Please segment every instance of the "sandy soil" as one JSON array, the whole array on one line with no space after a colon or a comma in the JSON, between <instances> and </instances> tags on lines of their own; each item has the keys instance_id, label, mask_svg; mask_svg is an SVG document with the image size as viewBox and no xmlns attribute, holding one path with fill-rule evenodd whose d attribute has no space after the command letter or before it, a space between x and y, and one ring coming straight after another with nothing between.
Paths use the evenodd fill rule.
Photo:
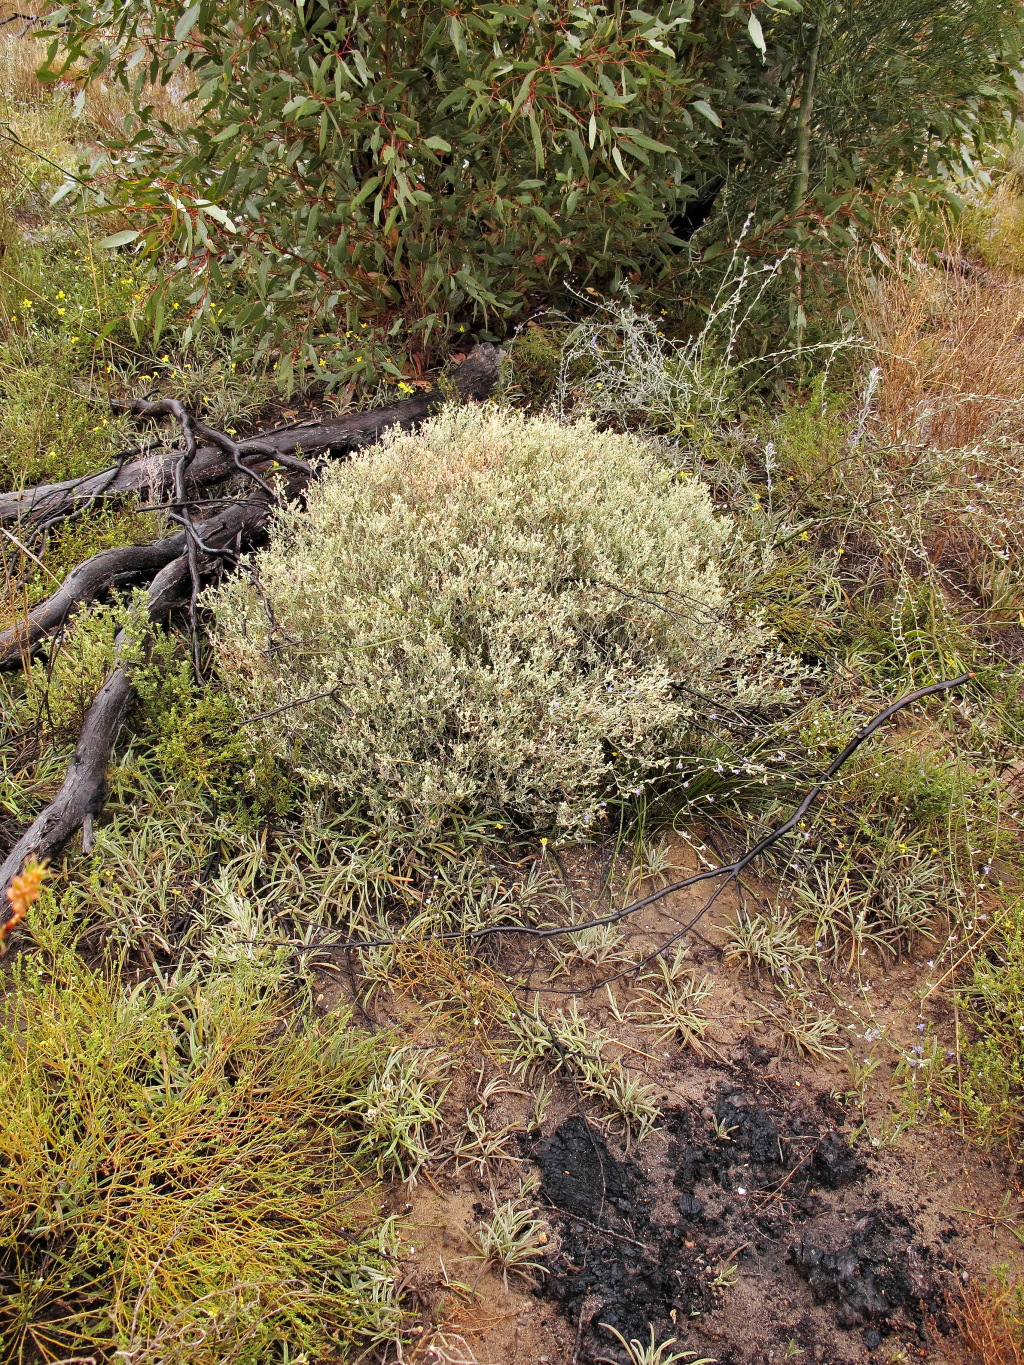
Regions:
<instances>
[{"instance_id":1,"label":"sandy soil","mask_svg":"<svg viewBox=\"0 0 1024 1365\"><path fill-rule=\"evenodd\" d=\"M548 1079L552 1093L541 1123L534 1108L541 1077L511 1078L497 1049L485 1045L468 1057L445 1100L456 1142L468 1110L477 1109L494 1139L490 1160L440 1160L413 1186L391 1190L391 1207L403 1217L405 1289L419 1309L418 1341L403 1349L404 1362L477 1362L481 1365L579 1365L627 1359L605 1322L631 1337L676 1338L675 1349L724 1365L759 1365L788 1360L881 1364L961 1359L942 1306L958 1280L987 1279L996 1265L1024 1272L1024 1250L1014 1231L1024 1209L1010 1165L968 1147L954 1129L905 1124L903 1095L891 1086L895 1064L934 1037L947 1046L951 1022L936 985L944 972L941 956L886 965L864 959L860 979L843 969L811 992L843 1029L828 1058L801 1056L784 1033L785 1008L776 989L726 961L721 948L737 905L724 900L683 942L695 972L714 983L704 1008L713 1020L702 1052L654 1037L627 1018L636 985L618 982L613 1010L606 990L585 991L616 964L574 972L571 984L587 1021L614 1034L622 1064L658 1087L663 1119L644 1141L629 1146L620 1127L601 1122L565 1079ZM531 1200L547 1224L537 1270L505 1280L476 1257L470 1235L530 1175L541 1183ZM652 906L629 929L629 949L652 949L702 904L701 894L687 891ZM566 977L551 981L550 964L517 962L533 986L566 987ZM851 1082L850 1057L879 1061L860 1092ZM676 867L696 866L688 848L674 849ZM541 995L544 1011L557 1009L558 996ZM755 884L738 893L748 900L763 893Z\"/></svg>"}]
</instances>

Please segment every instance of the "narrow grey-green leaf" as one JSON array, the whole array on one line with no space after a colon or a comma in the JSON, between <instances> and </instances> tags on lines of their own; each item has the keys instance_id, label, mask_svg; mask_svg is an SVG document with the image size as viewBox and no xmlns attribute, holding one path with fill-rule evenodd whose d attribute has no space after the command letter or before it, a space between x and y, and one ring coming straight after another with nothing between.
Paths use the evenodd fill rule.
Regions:
<instances>
[{"instance_id":1,"label":"narrow grey-green leaf","mask_svg":"<svg viewBox=\"0 0 1024 1365\"><path fill-rule=\"evenodd\" d=\"M175 26L174 35L176 42L182 42L194 26L199 16L201 9L201 5L197 3L189 7L181 16Z\"/></svg>"},{"instance_id":2,"label":"narrow grey-green leaf","mask_svg":"<svg viewBox=\"0 0 1024 1365\"><path fill-rule=\"evenodd\" d=\"M99 249L115 249L135 241L141 234L135 230L122 230L103 239L98 244Z\"/></svg>"}]
</instances>

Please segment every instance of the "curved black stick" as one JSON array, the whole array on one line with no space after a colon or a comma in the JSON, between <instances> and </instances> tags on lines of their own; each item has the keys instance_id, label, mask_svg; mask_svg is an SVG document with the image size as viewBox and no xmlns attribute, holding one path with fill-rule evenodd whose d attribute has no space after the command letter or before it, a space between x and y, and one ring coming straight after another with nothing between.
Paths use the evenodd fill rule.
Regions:
<instances>
[{"instance_id":1,"label":"curved black stick","mask_svg":"<svg viewBox=\"0 0 1024 1365\"><path fill-rule=\"evenodd\" d=\"M824 790L825 786L864 742L899 711L928 696L965 685L976 674L968 673L915 690L883 710L865 727L855 735L806 793L791 816L731 864L704 870L651 893L620 910L564 927L540 928L521 925L495 925L467 931L449 931L417 938L399 935L375 939L288 945L300 950L312 951L337 948L347 951L393 946L406 942L477 941L494 935L512 933L543 940L571 935L605 925L618 923L663 898L701 883L719 878L725 879L697 914L648 957L587 989L589 993L635 972L657 957L698 923L729 884L737 879L748 865L798 825Z\"/></svg>"},{"instance_id":2,"label":"curved black stick","mask_svg":"<svg viewBox=\"0 0 1024 1365\"><path fill-rule=\"evenodd\" d=\"M150 545L118 547L102 551L79 564L50 598L29 611L27 618L0 633L0 671L19 667L81 607L93 601L105 591L140 578L149 578L185 551L185 535L180 533Z\"/></svg>"}]
</instances>

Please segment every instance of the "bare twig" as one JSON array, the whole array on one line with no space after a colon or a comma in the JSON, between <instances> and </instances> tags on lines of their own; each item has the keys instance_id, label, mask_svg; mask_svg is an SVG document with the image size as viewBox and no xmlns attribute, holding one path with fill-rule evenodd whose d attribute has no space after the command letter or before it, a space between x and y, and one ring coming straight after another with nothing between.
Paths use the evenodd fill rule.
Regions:
<instances>
[{"instance_id":1,"label":"bare twig","mask_svg":"<svg viewBox=\"0 0 1024 1365\"><path fill-rule=\"evenodd\" d=\"M855 735L803 796L793 814L731 864L706 869L659 889L621 909L568 926L541 927L513 924L490 925L471 930L454 930L419 937L399 934L394 936L360 940L346 940L333 944L327 941L314 945L290 943L294 948L340 948L347 951L379 948L415 942L476 941L498 934L516 934L544 940L577 934L593 928L620 922L664 898L709 880L724 879L703 907L664 944L641 961L587 989L591 993L640 970L693 928L731 882L735 881L746 867L795 828L822 794L828 781L840 770L862 744L895 715L912 704L927 697L965 685L976 674L968 673L915 690L883 710ZM535 987L529 989L550 994L580 994L578 990L566 991Z\"/></svg>"}]
</instances>

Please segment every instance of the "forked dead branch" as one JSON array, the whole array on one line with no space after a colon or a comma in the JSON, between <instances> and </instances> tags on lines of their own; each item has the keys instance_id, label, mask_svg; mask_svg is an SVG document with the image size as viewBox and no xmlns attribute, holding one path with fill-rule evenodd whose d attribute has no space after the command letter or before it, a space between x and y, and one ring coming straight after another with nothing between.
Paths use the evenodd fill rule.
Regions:
<instances>
[{"instance_id":1,"label":"forked dead branch","mask_svg":"<svg viewBox=\"0 0 1024 1365\"><path fill-rule=\"evenodd\" d=\"M440 387L390 406L327 423L277 433L240 443L199 423L176 401L132 405L143 416L172 415L181 423L185 450L170 450L155 460L138 460L81 480L31 489L0 500L0 520L17 519L24 534L31 522L51 524L99 501L145 492L159 500L167 483L173 487L171 511L184 530L150 546L127 546L101 552L74 569L56 593L29 613L27 619L0 637L0 667L24 666L42 643L59 631L71 616L114 586L147 586L148 620L161 622L175 609L195 600L201 584L217 576L231 560L258 544L278 493L264 477L275 465L285 470L280 492L291 499L301 494L315 471L296 454L342 456L372 443L390 426L410 430L441 406L450 392L464 401L488 397L498 377L498 352L488 345L478 347L453 374L449 393ZM116 738L134 694L129 668L121 657L128 643L122 630L115 644L115 663L86 714L65 781L57 795L16 842L0 869L0 887L6 888L30 855L46 861L57 855L75 832L84 826L87 846L91 839L91 824L105 800L107 766ZM259 486L247 496L230 502L204 521L193 519L194 494L239 472ZM197 436L212 443L199 448Z\"/></svg>"}]
</instances>

